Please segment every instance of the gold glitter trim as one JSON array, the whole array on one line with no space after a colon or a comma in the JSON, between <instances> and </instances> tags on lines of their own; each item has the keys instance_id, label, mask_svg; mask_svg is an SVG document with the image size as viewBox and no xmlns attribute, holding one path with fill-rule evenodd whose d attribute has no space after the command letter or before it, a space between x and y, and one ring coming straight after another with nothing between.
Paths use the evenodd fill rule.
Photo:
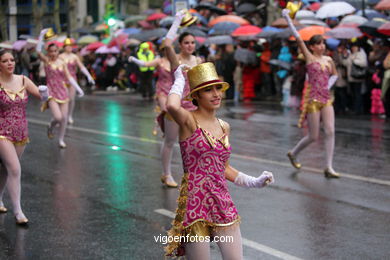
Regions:
<instances>
[{"instance_id":1,"label":"gold glitter trim","mask_svg":"<svg viewBox=\"0 0 390 260\"><path fill-rule=\"evenodd\" d=\"M55 98L51 96L49 96L48 100L42 103L41 108L40 107L41 112L44 112L47 108L48 110L49 106L48 104L50 100L54 100L56 103L63 104L67 103L69 100L68 98L64 100L60 100Z\"/></svg>"},{"instance_id":2,"label":"gold glitter trim","mask_svg":"<svg viewBox=\"0 0 390 260\"><path fill-rule=\"evenodd\" d=\"M8 141L14 144L15 145L25 145L30 142L30 141L28 137L20 141L16 141L16 142L11 140L5 136L0 135L0 140L4 141Z\"/></svg>"}]
</instances>

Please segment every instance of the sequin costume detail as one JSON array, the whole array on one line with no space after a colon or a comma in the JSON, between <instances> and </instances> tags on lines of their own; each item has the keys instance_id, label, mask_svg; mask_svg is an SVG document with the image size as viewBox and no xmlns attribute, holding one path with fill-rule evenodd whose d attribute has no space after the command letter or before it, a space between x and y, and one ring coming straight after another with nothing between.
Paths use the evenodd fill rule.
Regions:
<instances>
[{"instance_id":1,"label":"sequin costume detail","mask_svg":"<svg viewBox=\"0 0 390 260\"><path fill-rule=\"evenodd\" d=\"M28 125L26 117L26 108L28 100L28 95L26 91L24 86L16 92L11 91L4 88L0 85L0 140L8 140L15 144L20 145L24 145L29 141L28 134Z\"/></svg>"},{"instance_id":2,"label":"sequin costume detail","mask_svg":"<svg viewBox=\"0 0 390 260\"><path fill-rule=\"evenodd\" d=\"M173 83L173 78L171 72L164 68L164 67L160 65L157 70L158 72L158 79L156 83L156 95L163 95L168 96L170 90Z\"/></svg>"},{"instance_id":3,"label":"sequin costume detail","mask_svg":"<svg viewBox=\"0 0 390 260\"><path fill-rule=\"evenodd\" d=\"M75 79L77 79L77 68L78 66L76 61L65 61L67 65L68 69L69 72L71 76Z\"/></svg>"},{"instance_id":4,"label":"sequin costume detail","mask_svg":"<svg viewBox=\"0 0 390 260\"><path fill-rule=\"evenodd\" d=\"M298 123L298 127L302 127L302 125L306 117L306 113L315 112L323 107L331 104L331 99L330 92L328 89L328 83L331 73L331 72L328 66L323 66L318 62L313 62L307 65L306 64L308 79L308 87L305 92L303 106L301 114Z\"/></svg>"},{"instance_id":5,"label":"sequin costume detail","mask_svg":"<svg viewBox=\"0 0 390 260\"><path fill-rule=\"evenodd\" d=\"M169 236L177 236L190 234L192 225L201 221L205 226L216 227L230 226L239 222L240 218L228 190L228 186L225 176L225 166L229 158L231 152L231 148L224 127L225 122L219 121L224 131L224 135L218 139L202 128L197 123L197 128L192 135L185 140L179 143L183 162L184 173L180 190L180 195L178 201L178 207L176 211L176 216L171 229L168 233ZM166 248L167 255L177 254L178 255L183 254L180 249L183 245L180 243L171 242Z\"/></svg>"},{"instance_id":6,"label":"sequin costume detail","mask_svg":"<svg viewBox=\"0 0 390 260\"><path fill-rule=\"evenodd\" d=\"M45 64L45 69L47 81L47 85L49 90L49 100L53 99L55 102L60 103L65 103L69 101L68 91L66 87L67 82L67 78L63 69L58 66L54 64ZM42 110L43 110L47 107L47 103L46 101L46 106L43 106Z\"/></svg>"}]
</instances>

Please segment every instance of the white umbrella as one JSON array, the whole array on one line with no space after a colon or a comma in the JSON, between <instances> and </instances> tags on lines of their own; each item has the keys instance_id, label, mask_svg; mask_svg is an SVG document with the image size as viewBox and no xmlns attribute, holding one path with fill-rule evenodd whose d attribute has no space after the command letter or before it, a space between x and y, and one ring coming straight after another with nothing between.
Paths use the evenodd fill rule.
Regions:
<instances>
[{"instance_id":1,"label":"white umbrella","mask_svg":"<svg viewBox=\"0 0 390 260\"><path fill-rule=\"evenodd\" d=\"M368 21L366 18L358 15L349 15L347 16L346 16L341 20L339 24L356 24L360 25Z\"/></svg>"},{"instance_id":2,"label":"white umbrella","mask_svg":"<svg viewBox=\"0 0 390 260\"><path fill-rule=\"evenodd\" d=\"M314 19L302 19L304 20L299 20L299 23L303 25L317 25L327 27L329 26L324 22L320 20Z\"/></svg>"},{"instance_id":3,"label":"white umbrella","mask_svg":"<svg viewBox=\"0 0 390 260\"><path fill-rule=\"evenodd\" d=\"M103 46L98 48L95 53L100 54L116 53L120 53L120 51L118 47L114 46L110 48L109 48L105 45Z\"/></svg>"},{"instance_id":4,"label":"white umbrella","mask_svg":"<svg viewBox=\"0 0 390 260\"><path fill-rule=\"evenodd\" d=\"M307 10L299 10L296 14L295 19L299 19L297 20L304 19L310 19L315 18L315 13L311 11Z\"/></svg>"},{"instance_id":5,"label":"white umbrella","mask_svg":"<svg viewBox=\"0 0 390 260\"><path fill-rule=\"evenodd\" d=\"M327 32L326 35L333 37L331 38L344 39L349 39L362 36L363 35L359 28L353 26L343 25L339 26L338 26Z\"/></svg>"},{"instance_id":6,"label":"white umbrella","mask_svg":"<svg viewBox=\"0 0 390 260\"><path fill-rule=\"evenodd\" d=\"M323 19L330 17L336 17L341 16L352 13L356 10L353 6L348 3L339 1L335 1L337 2L332 2L326 3L317 11L316 18Z\"/></svg>"}]
</instances>

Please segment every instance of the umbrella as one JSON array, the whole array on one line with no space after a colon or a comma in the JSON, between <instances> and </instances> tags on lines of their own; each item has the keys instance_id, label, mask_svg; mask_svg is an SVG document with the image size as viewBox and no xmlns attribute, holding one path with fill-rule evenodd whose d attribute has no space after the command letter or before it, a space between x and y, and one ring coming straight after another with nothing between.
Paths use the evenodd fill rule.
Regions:
<instances>
[{"instance_id":1,"label":"umbrella","mask_svg":"<svg viewBox=\"0 0 390 260\"><path fill-rule=\"evenodd\" d=\"M128 38L128 35L126 34L121 34L116 37L111 39L111 40L108 45L108 47L118 46L119 47L125 44Z\"/></svg>"},{"instance_id":2,"label":"umbrella","mask_svg":"<svg viewBox=\"0 0 390 260\"><path fill-rule=\"evenodd\" d=\"M359 26L359 28L362 32L375 37L379 37L384 36L378 32L377 29L387 21L376 18L363 24Z\"/></svg>"},{"instance_id":3,"label":"umbrella","mask_svg":"<svg viewBox=\"0 0 390 260\"><path fill-rule=\"evenodd\" d=\"M390 0L381 0L374 8L377 10L390 10Z\"/></svg>"},{"instance_id":4,"label":"umbrella","mask_svg":"<svg viewBox=\"0 0 390 260\"><path fill-rule=\"evenodd\" d=\"M103 46L99 48L95 51L95 53L100 54L106 54L111 53L115 54L116 53L120 53L120 51L118 47L114 46L110 48L106 46Z\"/></svg>"},{"instance_id":5,"label":"umbrella","mask_svg":"<svg viewBox=\"0 0 390 260\"><path fill-rule=\"evenodd\" d=\"M302 19L304 20L299 20L299 23L303 25L316 25L326 27L328 27L328 25L324 22L320 20L314 19Z\"/></svg>"},{"instance_id":6,"label":"umbrella","mask_svg":"<svg viewBox=\"0 0 390 260\"><path fill-rule=\"evenodd\" d=\"M315 13L309 10L300 10L296 13L295 18L296 19L298 20L303 19L308 19L315 18Z\"/></svg>"},{"instance_id":7,"label":"umbrella","mask_svg":"<svg viewBox=\"0 0 390 260\"><path fill-rule=\"evenodd\" d=\"M96 42L88 44L85 48L86 48L86 50L90 51L94 51L103 46L105 46L105 44L101 42Z\"/></svg>"},{"instance_id":8,"label":"umbrella","mask_svg":"<svg viewBox=\"0 0 390 260\"><path fill-rule=\"evenodd\" d=\"M94 31L99 32L107 30L109 28L107 24L103 23L104 24L99 24L95 26Z\"/></svg>"},{"instance_id":9,"label":"umbrella","mask_svg":"<svg viewBox=\"0 0 390 260\"><path fill-rule=\"evenodd\" d=\"M212 4L207 2L199 4L194 9L198 11L202 9L207 9L219 15L226 15L227 13L227 11L223 9L219 8Z\"/></svg>"},{"instance_id":10,"label":"umbrella","mask_svg":"<svg viewBox=\"0 0 390 260\"><path fill-rule=\"evenodd\" d=\"M351 4L344 2L338 1L334 1L336 2L330 2L326 3L317 11L316 18L322 19L330 17L336 17L341 16L352 13L356 10Z\"/></svg>"},{"instance_id":11,"label":"umbrella","mask_svg":"<svg viewBox=\"0 0 390 260\"><path fill-rule=\"evenodd\" d=\"M236 29L241 26L239 24L231 22L222 22L218 23L211 28L208 33L210 35L229 35Z\"/></svg>"},{"instance_id":12,"label":"umbrella","mask_svg":"<svg viewBox=\"0 0 390 260\"><path fill-rule=\"evenodd\" d=\"M374 19L375 18L381 18L386 19L387 17L387 16L375 10L371 9L366 9L364 13L365 13L365 17L369 19L370 20ZM356 15L363 16L363 12L364 11L360 10L356 13Z\"/></svg>"},{"instance_id":13,"label":"umbrella","mask_svg":"<svg viewBox=\"0 0 390 260\"><path fill-rule=\"evenodd\" d=\"M33 39L34 37L35 36L24 34L21 35L17 38L26 40L29 39Z\"/></svg>"},{"instance_id":14,"label":"umbrella","mask_svg":"<svg viewBox=\"0 0 390 260\"><path fill-rule=\"evenodd\" d=\"M162 19L166 17L167 17L167 15L163 13L154 13L150 15L146 18L146 21L153 21Z\"/></svg>"},{"instance_id":15,"label":"umbrella","mask_svg":"<svg viewBox=\"0 0 390 260\"><path fill-rule=\"evenodd\" d=\"M195 12L196 13L191 13L191 15L195 16L199 19L197 20L201 22L200 23L206 26L207 26L208 22L206 18L200 14Z\"/></svg>"},{"instance_id":16,"label":"umbrella","mask_svg":"<svg viewBox=\"0 0 390 260\"><path fill-rule=\"evenodd\" d=\"M132 38L137 39L141 41L151 41L162 37L165 36L168 30L164 28L158 28L154 29L148 30L143 30L139 33L137 34L133 34L129 35L129 38Z\"/></svg>"},{"instance_id":17,"label":"umbrella","mask_svg":"<svg viewBox=\"0 0 390 260\"><path fill-rule=\"evenodd\" d=\"M310 10L315 12L319 10L321 6L321 3L317 2L311 4L310 5L308 8Z\"/></svg>"},{"instance_id":18,"label":"umbrella","mask_svg":"<svg viewBox=\"0 0 390 260\"><path fill-rule=\"evenodd\" d=\"M385 23L378 28L378 32L388 36L390 36L390 22L386 22L388 23Z\"/></svg>"},{"instance_id":19,"label":"umbrella","mask_svg":"<svg viewBox=\"0 0 390 260\"><path fill-rule=\"evenodd\" d=\"M91 51L87 50L87 46L85 47L80 50L80 54L81 56L85 56L91 53Z\"/></svg>"},{"instance_id":20,"label":"umbrella","mask_svg":"<svg viewBox=\"0 0 390 260\"><path fill-rule=\"evenodd\" d=\"M159 25L160 27L169 28L172 24L175 18L176 17L170 16L168 16L164 18L159 21Z\"/></svg>"},{"instance_id":21,"label":"umbrella","mask_svg":"<svg viewBox=\"0 0 390 260\"><path fill-rule=\"evenodd\" d=\"M194 36L203 37L207 37L207 33L203 32L203 31L196 27L186 27L181 29L181 33L186 32L193 34Z\"/></svg>"},{"instance_id":22,"label":"umbrella","mask_svg":"<svg viewBox=\"0 0 390 260\"><path fill-rule=\"evenodd\" d=\"M357 15L350 15L346 16L341 20L339 24L356 24L360 25L368 21L367 19L361 16Z\"/></svg>"},{"instance_id":23,"label":"umbrella","mask_svg":"<svg viewBox=\"0 0 390 260\"><path fill-rule=\"evenodd\" d=\"M80 37L77 42L77 44L82 45L88 44L90 43L97 42L99 40L97 36L91 35L86 35L81 37Z\"/></svg>"},{"instance_id":24,"label":"umbrella","mask_svg":"<svg viewBox=\"0 0 390 260\"><path fill-rule=\"evenodd\" d=\"M250 24L247 20L239 16L233 15L221 15L223 16L219 16L209 22L208 26L211 27L218 23L223 22L231 22L236 23L241 25Z\"/></svg>"},{"instance_id":25,"label":"umbrella","mask_svg":"<svg viewBox=\"0 0 390 260\"><path fill-rule=\"evenodd\" d=\"M250 64L255 65L258 63L258 59L256 53L256 52L243 48L238 48L235 52L234 54L234 58L235 60L245 64Z\"/></svg>"},{"instance_id":26,"label":"umbrella","mask_svg":"<svg viewBox=\"0 0 390 260\"><path fill-rule=\"evenodd\" d=\"M251 3L242 3L241 5L240 3L236 9L237 14L241 16L241 15L245 15L251 13L256 12L257 10L255 5Z\"/></svg>"},{"instance_id":27,"label":"umbrella","mask_svg":"<svg viewBox=\"0 0 390 260\"><path fill-rule=\"evenodd\" d=\"M303 41L307 41L310 40L311 37L315 35L323 35L328 31L331 29L321 26L308 26L298 31Z\"/></svg>"},{"instance_id":28,"label":"umbrella","mask_svg":"<svg viewBox=\"0 0 390 260\"><path fill-rule=\"evenodd\" d=\"M204 44L207 46L208 46L212 44L220 45L229 44L233 44L234 42L232 37L228 35L221 35L217 36L213 36L208 38L207 39Z\"/></svg>"},{"instance_id":29,"label":"umbrella","mask_svg":"<svg viewBox=\"0 0 390 260\"><path fill-rule=\"evenodd\" d=\"M0 48L2 48L12 50L13 47L11 42L1 42L0 44Z\"/></svg>"},{"instance_id":30,"label":"umbrella","mask_svg":"<svg viewBox=\"0 0 390 260\"><path fill-rule=\"evenodd\" d=\"M329 49L334 50L337 48L341 41L337 39L332 38L328 38L327 40L326 38L326 45L327 45Z\"/></svg>"},{"instance_id":31,"label":"umbrella","mask_svg":"<svg viewBox=\"0 0 390 260\"><path fill-rule=\"evenodd\" d=\"M121 33L129 35L132 34L136 34L140 32L141 30L138 28L130 27L132 28L128 28L122 29Z\"/></svg>"},{"instance_id":32,"label":"umbrella","mask_svg":"<svg viewBox=\"0 0 390 260\"><path fill-rule=\"evenodd\" d=\"M288 27L287 21L283 18L280 18L276 19L273 23L272 21L271 26L280 28L284 28ZM294 19L293 22L293 23L295 26L299 26L300 25L300 21L299 23L298 21Z\"/></svg>"},{"instance_id":33,"label":"umbrella","mask_svg":"<svg viewBox=\"0 0 390 260\"><path fill-rule=\"evenodd\" d=\"M292 66L290 63L276 59L270 59L268 63L272 65L277 66L281 68L286 70L290 70Z\"/></svg>"},{"instance_id":34,"label":"umbrella","mask_svg":"<svg viewBox=\"0 0 390 260\"><path fill-rule=\"evenodd\" d=\"M88 27L80 27L82 28L78 28L74 30L73 31L73 32L83 34L88 34L92 32L93 31L92 28Z\"/></svg>"},{"instance_id":35,"label":"umbrella","mask_svg":"<svg viewBox=\"0 0 390 260\"><path fill-rule=\"evenodd\" d=\"M137 46L142 42L136 39L128 39L126 43L126 46Z\"/></svg>"},{"instance_id":36,"label":"umbrella","mask_svg":"<svg viewBox=\"0 0 390 260\"><path fill-rule=\"evenodd\" d=\"M25 40L18 40L14 42L12 46L13 49L17 51L21 51L27 44L27 41Z\"/></svg>"},{"instance_id":37,"label":"umbrella","mask_svg":"<svg viewBox=\"0 0 390 260\"><path fill-rule=\"evenodd\" d=\"M231 35L234 37L245 36L253 36L259 34L262 30L262 29L256 26L252 25L244 25L234 30Z\"/></svg>"},{"instance_id":38,"label":"umbrella","mask_svg":"<svg viewBox=\"0 0 390 260\"><path fill-rule=\"evenodd\" d=\"M137 24L141 27L143 28L141 29L152 29L154 28L150 23L145 20L140 20L142 21L138 21Z\"/></svg>"},{"instance_id":39,"label":"umbrella","mask_svg":"<svg viewBox=\"0 0 390 260\"><path fill-rule=\"evenodd\" d=\"M327 35L333 38L342 39L349 39L359 37L363 35L361 31L357 28L357 24L353 25L354 24L346 24L344 25L340 25L327 32L326 35Z\"/></svg>"},{"instance_id":40,"label":"umbrella","mask_svg":"<svg viewBox=\"0 0 390 260\"><path fill-rule=\"evenodd\" d=\"M131 15L131 16L125 19L124 21L126 26L134 25L138 24L136 23L142 20L145 20L146 19L146 15Z\"/></svg>"}]
</instances>

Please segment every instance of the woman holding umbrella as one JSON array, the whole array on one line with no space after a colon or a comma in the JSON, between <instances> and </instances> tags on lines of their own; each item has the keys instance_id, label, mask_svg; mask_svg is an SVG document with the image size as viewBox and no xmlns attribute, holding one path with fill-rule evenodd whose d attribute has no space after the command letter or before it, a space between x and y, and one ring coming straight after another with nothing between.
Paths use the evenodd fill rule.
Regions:
<instances>
[{"instance_id":1,"label":"woman holding umbrella","mask_svg":"<svg viewBox=\"0 0 390 260\"><path fill-rule=\"evenodd\" d=\"M308 127L308 134L299 141L298 143L287 155L291 163L295 168L300 169L301 165L296 159L298 154L311 143L318 139L320 128L320 122L323 121L325 134L326 169L323 171L326 178L339 178L339 174L335 172L332 165L335 139L334 132L334 111L329 89L334 84L337 79L337 72L334 64L331 58L324 55L325 49L324 38L320 35L313 35L309 41L307 47L295 28L289 15L290 10L284 9L281 14L287 21L290 28L297 40L298 46L305 57L308 77L309 86L305 93L303 110L298 125L300 128L307 115Z\"/></svg>"},{"instance_id":2,"label":"woman holding umbrella","mask_svg":"<svg viewBox=\"0 0 390 260\"><path fill-rule=\"evenodd\" d=\"M95 86L95 82L93 78L86 68L83 64L78 56L72 52L74 44L70 38L66 38L64 41L64 51L63 53L59 55L59 58L63 60L66 64L68 68L68 70L71 76L75 79L77 79L77 68L79 68L82 73L86 76L89 83ZM75 100L76 92L75 88L71 87L70 89L69 87L69 103L68 122L69 124L73 124L73 113L75 105Z\"/></svg>"},{"instance_id":3,"label":"woman holding umbrella","mask_svg":"<svg viewBox=\"0 0 390 260\"><path fill-rule=\"evenodd\" d=\"M60 125L60 130L58 142L60 148L67 148L64 139L68 116L68 107L69 97L67 83L74 87L79 94L80 97L84 95L83 91L77 83L75 79L69 74L68 68L63 60L59 58L59 47L53 43L49 44L47 48L47 56L42 53L42 49L44 44L44 38L53 37L54 33L48 29L43 29L40 34L36 49L40 58L44 63L47 80L47 86L48 86L50 95L48 100L42 107L42 111L49 107L53 117L47 128L47 134L49 139L54 138L53 130L56 125ZM53 35L46 35L50 33Z\"/></svg>"}]
</instances>

